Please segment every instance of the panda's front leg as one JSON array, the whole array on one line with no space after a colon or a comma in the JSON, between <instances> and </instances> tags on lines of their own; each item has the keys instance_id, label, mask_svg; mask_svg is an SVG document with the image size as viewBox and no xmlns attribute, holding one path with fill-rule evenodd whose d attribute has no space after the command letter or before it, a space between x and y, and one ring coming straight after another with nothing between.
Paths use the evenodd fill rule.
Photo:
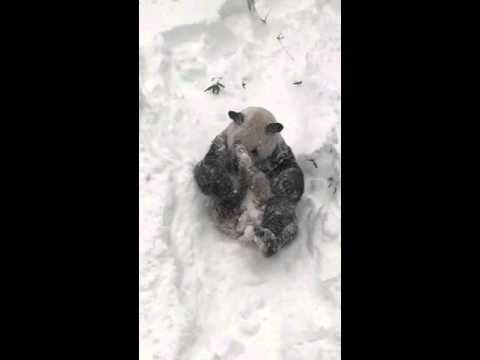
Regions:
<instances>
[{"instance_id":1,"label":"panda's front leg","mask_svg":"<svg viewBox=\"0 0 480 360\"><path fill-rule=\"evenodd\" d=\"M217 136L211 146L204 159L197 164L194 169L194 177L201 191L206 195L215 197L218 201L218 206L223 209L233 209L238 207L246 194L247 186L233 176L228 170L229 154L224 140L221 136Z\"/></svg>"}]
</instances>

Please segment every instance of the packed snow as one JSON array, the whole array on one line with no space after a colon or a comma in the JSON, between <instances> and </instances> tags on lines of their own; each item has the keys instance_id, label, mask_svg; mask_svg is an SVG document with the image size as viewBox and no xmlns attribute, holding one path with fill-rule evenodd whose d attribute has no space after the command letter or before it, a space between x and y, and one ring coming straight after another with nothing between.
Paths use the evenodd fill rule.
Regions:
<instances>
[{"instance_id":1,"label":"packed snow","mask_svg":"<svg viewBox=\"0 0 480 360\"><path fill-rule=\"evenodd\" d=\"M248 11L247 0L140 0L140 23L139 94L140 98L139 237L140 286L139 290L140 360L169 360L340 360L341 336L340 289L341 285L340 182L340 104L341 100L340 71L340 1L298 0L257 0L252 11ZM203 158L213 138L229 124L228 110L239 111L248 106L260 106L270 110L284 126L282 136L292 149L305 175L305 192L297 207L299 234L294 242L270 258L264 258L256 247L229 238L218 230L206 208L207 199L199 190L193 179L193 166ZM224 86L217 95L203 91L219 80Z\"/></svg>"}]
</instances>

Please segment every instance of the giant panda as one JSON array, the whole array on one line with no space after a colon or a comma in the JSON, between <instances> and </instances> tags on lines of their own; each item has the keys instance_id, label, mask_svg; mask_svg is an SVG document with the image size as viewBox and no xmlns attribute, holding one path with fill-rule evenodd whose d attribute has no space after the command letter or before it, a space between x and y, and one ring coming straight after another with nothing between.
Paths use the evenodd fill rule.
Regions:
<instances>
[{"instance_id":1,"label":"giant panda","mask_svg":"<svg viewBox=\"0 0 480 360\"><path fill-rule=\"evenodd\" d=\"M304 192L304 175L296 160L292 151L281 136L283 125L277 121L271 112L261 107L248 107L239 112L229 110L228 115L232 122L213 141L206 155L194 168L194 178L202 193L211 197L217 220L224 229L235 227L241 215L241 207L248 193L252 178L251 168L244 164L253 164L256 172L262 172L269 183L269 196L266 202L261 222L254 229L254 241L266 257L272 256L296 237L298 230L295 209ZM246 152L251 161L244 161L239 154L245 157Z\"/></svg>"}]
</instances>

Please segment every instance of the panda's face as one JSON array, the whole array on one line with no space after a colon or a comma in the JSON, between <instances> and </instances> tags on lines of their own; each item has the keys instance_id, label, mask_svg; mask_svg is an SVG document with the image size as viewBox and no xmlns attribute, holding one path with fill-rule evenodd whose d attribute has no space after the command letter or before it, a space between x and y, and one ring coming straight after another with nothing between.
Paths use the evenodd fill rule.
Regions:
<instances>
[{"instance_id":1,"label":"panda's face","mask_svg":"<svg viewBox=\"0 0 480 360\"><path fill-rule=\"evenodd\" d=\"M236 142L244 145L255 162L261 161L269 157L282 139L280 133L283 128L283 126L275 120L274 116L267 110L259 107L250 107L239 112L229 111L228 115L234 121L225 129L224 134L226 137L227 145L230 150Z\"/></svg>"}]
</instances>

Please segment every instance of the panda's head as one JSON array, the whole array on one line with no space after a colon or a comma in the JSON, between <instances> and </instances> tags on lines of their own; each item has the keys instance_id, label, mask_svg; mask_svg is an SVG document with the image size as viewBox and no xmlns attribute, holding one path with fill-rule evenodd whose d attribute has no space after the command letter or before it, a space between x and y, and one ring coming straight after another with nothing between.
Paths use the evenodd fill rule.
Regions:
<instances>
[{"instance_id":1,"label":"panda's head","mask_svg":"<svg viewBox=\"0 0 480 360\"><path fill-rule=\"evenodd\" d=\"M239 112L229 111L228 116L232 119L232 123L225 129L224 134L226 138L228 148L231 149L234 143L238 143L243 144L249 152L255 162L264 160L272 154L279 143L283 140L280 134L283 128L282 124L278 123L272 113L263 108L257 107L248 107Z\"/></svg>"}]
</instances>

